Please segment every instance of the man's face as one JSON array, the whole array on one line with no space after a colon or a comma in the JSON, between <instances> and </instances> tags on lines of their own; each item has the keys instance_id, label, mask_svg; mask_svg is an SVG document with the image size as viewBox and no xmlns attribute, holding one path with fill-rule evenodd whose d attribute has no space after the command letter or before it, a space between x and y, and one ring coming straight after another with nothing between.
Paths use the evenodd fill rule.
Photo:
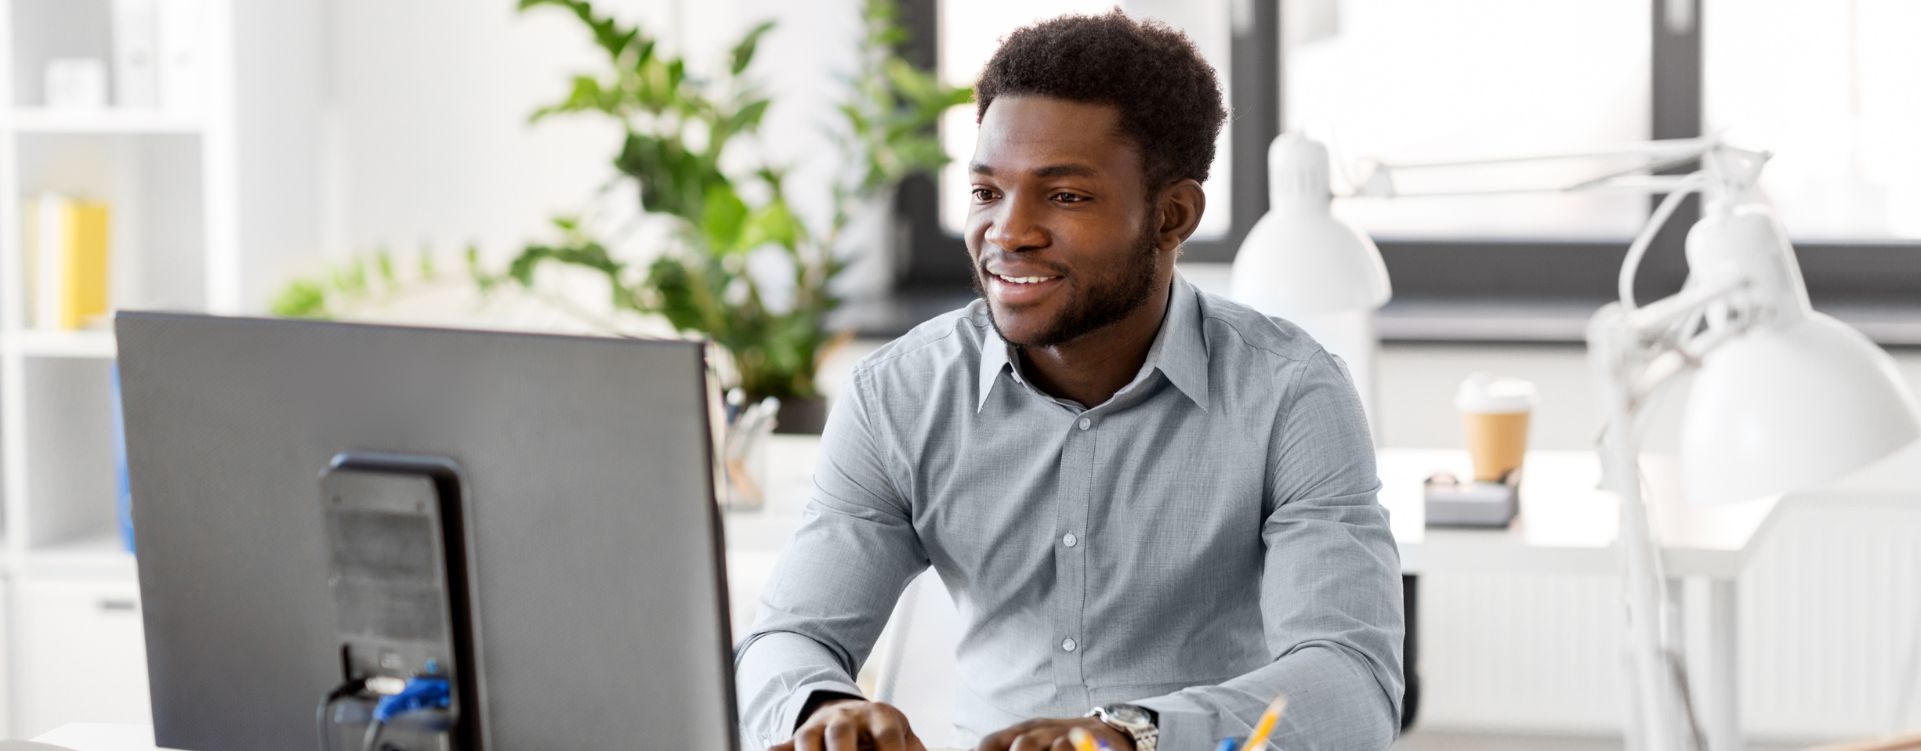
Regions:
<instances>
[{"instance_id":1,"label":"man's face","mask_svg":"<svg viewBox=\"0 0 1921 751\"><path fill-rule=\"evenodd\" d=\"M1138 147L1121 135L1117 108L1038 96L1006 96L994 99L983 118L971 167L972 197L964 237L975 268L975 281L988 303L991 320L1004 340L1020 346L1045 347L1067 343L1111 325L1149 300L1159 275L1157 217L1149 201Z\"/></svg>"}]
</instances>

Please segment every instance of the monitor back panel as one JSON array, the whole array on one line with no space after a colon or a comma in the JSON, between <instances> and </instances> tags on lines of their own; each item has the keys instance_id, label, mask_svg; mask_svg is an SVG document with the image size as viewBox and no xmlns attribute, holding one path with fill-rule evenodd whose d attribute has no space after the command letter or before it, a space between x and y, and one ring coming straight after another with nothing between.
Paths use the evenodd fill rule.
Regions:
<instances>
[{"instance_id":1,"label":"monitor back panel","mask_svg":"<svg viewBox=\"0 0 1921 751\"><path fill-rule=\"evenodd\" d=\"M381 451L447 457L465 471L485 746L491 749L735 748L736 744L723 570L702 351L699 344L123 312L117 330L157 743L200 751L312 750L316 703L341 678L318 480L331 457L343 451Z\"/></svg>"}]
</instances>

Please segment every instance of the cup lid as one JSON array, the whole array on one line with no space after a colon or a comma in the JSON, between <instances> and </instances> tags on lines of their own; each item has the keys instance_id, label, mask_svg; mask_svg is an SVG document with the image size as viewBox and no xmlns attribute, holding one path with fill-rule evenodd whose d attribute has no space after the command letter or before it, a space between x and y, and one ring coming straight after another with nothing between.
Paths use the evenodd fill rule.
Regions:
<instances>
[{"instance_id":1,"label":"cup lid","mask_svg":"<svg viewBox=\"0 0 1921 751\"><path fill-rule=\"evenodd\" d=\"M1496 377L1485 371L1473 373L1460 384L1456 399L1456 407L1462 411L1488 413L1507 413L1531 411L1538 402L1538 395L1534 384L1528 380L1509 377Z\"/></svg>"}]
</instances>

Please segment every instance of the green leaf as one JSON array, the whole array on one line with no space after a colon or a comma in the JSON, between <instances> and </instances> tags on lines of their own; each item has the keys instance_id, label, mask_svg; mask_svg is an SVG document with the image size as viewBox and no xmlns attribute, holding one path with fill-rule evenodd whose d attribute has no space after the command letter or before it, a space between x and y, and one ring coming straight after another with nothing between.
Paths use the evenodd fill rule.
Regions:
<instances>
[{"instance_id":1,"label":"green leaf","mask_svg":"<svg viewBox=\"0 0 1921 751\"><path fill-rule=\"evenodd\" d=\"M685 78L686 68L684 59L676 58L668 62L666 71L667 75L666 87L669 91L678 92Z\"/></svg>"},{"instance_id":2,"label":"green leaf","mask_svg":"<svg viewBox=\"0 0 1921 751\"><path fill-rule=\"evenodd\" d=\"M469 244L466 248L464 254L464 266L469 277L483 293L490 291L497 283L497 278L485 270L482 265L477 246Z\"/></svg>"},{"instance_id":3,"label":"green leaf","mask_svg":"<svg viewBox=\"0 0 1921 751\"><path fill-rule=\"evenodd\" d=\"M918 102L935 100L941 93L932 76L916 68L910 62L898 57L892 57L883 62L882 70L893 90L900 93L906 100Z\"/></svg>"},{"instance_id":4,"label":"green leaf","mask_svg":"<svg viewBox=\"0 0 1921 751\"><path fill-rule=\"evenodd\" d=\"M730 71L735 76L742 74L750 64L755 55L760 38L775 27L776 21L768 20L758 24L743 37L732 49Z\"/></svg>"},{"instance_id":5,"label":"green leaf","mask_svg":"<svg viewBox=\"0 0 1921 751\"><path fill-rule=\"evenodd\" d=\"M573 77L569 95L560 103L539 108L529 118L529 122L537 122L553 114L597 110L613 114L618 113L618 100L617 91L603 87L597 79L587 75L577 75Z\"/></svg>"},{"instance_id":6,"label":"green leaf","mask_svg":"<svg viewBox=\"0 0 1921 751\"><path fill-rule=\"evenodd\" d=\"M326 306L327 291L321 284L307 280L294 280L272 301L270 308L274 315L283 317L300 318L329 318Z\"/></svg>"},{"instance_id":7,"label":"green leaf","mask_svg":"<svg viewBox=\"0 0 1921 751\"><path fill-rule=\"evenodd\" d=\"M771 99L761 98L749 102L738 110L723 123L723 131L728 134L748 132L752 132L757 129L762 121L771 102Z\"/></svg>"},{"instance_id":8,"label":"green leaf","mask_svg":"<svg viewBox=\"0 0 1921 751\"><path fill-rule=\"evenodd\" d=\"M391 253L387 249L383 248L377 252L376 261L379 277L384 284L391 286L397 282L397 277Z\"/></svg>"},{"instance_id":9,"label":"green leaf","mask_svg":"<svg viewBox=\"0 0 1921 751\"><path fill-rule=\"evenodd\" d=\"M748 213L747 205L730 186L716 185L709 188L704 198L704 206L699 225L701 232L707 239L710 249L717 253L726 254L742 250L740 243Z\"/></svg>"},{"instance_id":10,"label":"green leaf","mask_svg":"<svg viewBox=\"0 0 1921 751\"><path fill-rule=\"evenodd\" d=\"M434 280L437 276L437 270L433 254L424 252L420 256L418 262L418 267L419 275L422 280Z\"/></svg>"},{"instance_id":11,"label":"green leaf","mask_svg":"<svg viewBox=\"0 0 1921 751\"><path fill-rule=\"evenodd\" d=\"M619 24L610 18L598 18L589 23L597 45L609 55L610 59L618 60L627 47L637 36L637 30L623 29Z\"/></svg>"},{"instance_id":12,"label":"green leaf","mask_svg":"<svg viewBox=\"0 0 1921 751\"><path fill-rule=\"evenodd\" d=\"M739 243L742 250L751 250L770 243L792 248L798 243L803 227L785 202L776 200L755 210L748 218Z\"/></svg>"},{"instance_id":13,"label":"green leaf","mask_svg":"<svg viewBox=\"0 0 1921 751\"><path fill-rule=\"evenodd\" d=\"M669 256L658 259L650 266L646 284L657 292L658 312L679 331L703 331L705 318L700 308L692 276L681 259Z\"/></svg>"}]
</instances>

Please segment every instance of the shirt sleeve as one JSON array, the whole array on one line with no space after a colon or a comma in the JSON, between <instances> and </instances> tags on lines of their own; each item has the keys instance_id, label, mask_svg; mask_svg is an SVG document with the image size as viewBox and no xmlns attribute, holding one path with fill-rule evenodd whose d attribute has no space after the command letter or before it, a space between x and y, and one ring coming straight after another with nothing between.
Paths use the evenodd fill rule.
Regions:
<instances>
[{"instance_id":1,"label":"shirt sleeve","mask_svg":"<svg viewBox=\"0 0 1921 751\"><path fill-rule=\"evenodd\" d=\"M1266 550L1260 600L1271 663L1218 685L1195 687L1134 703L1157 711L1162 750L1181 751L1212 749L1220 737L1245 737L1276 694L1289 697L1285 716L1273 733L1271 745L1293 751L1308 749L1385 749L1396 737L1404 683L1401 652L1404 629L1399 556L1385 509L1378 504L1379 483L1371 437L1354 388L1340 360L1323 352L1303 364L1292 387L1294 395L1275 428L1270 483L1273 506L1263 522L1262 535Z\"/></svg>"},{"instance_id":2,"label":"shirt sleeve","mask_svg":"<svg viewBox=\"0 0 1921 751\"><path fill-rule=\"evenodd\" d=\"M869 386L858 369L825 425L810 498L800 529L785 549L759 599L755 622L736 650L735 671L744 740L751 746L766 746L790 738L810 697L821 691L861 696L855 680L906 585L929 564L911 520L910 506L888 468L898 466L869 411Z\"/></svg>"}]
</instances>

